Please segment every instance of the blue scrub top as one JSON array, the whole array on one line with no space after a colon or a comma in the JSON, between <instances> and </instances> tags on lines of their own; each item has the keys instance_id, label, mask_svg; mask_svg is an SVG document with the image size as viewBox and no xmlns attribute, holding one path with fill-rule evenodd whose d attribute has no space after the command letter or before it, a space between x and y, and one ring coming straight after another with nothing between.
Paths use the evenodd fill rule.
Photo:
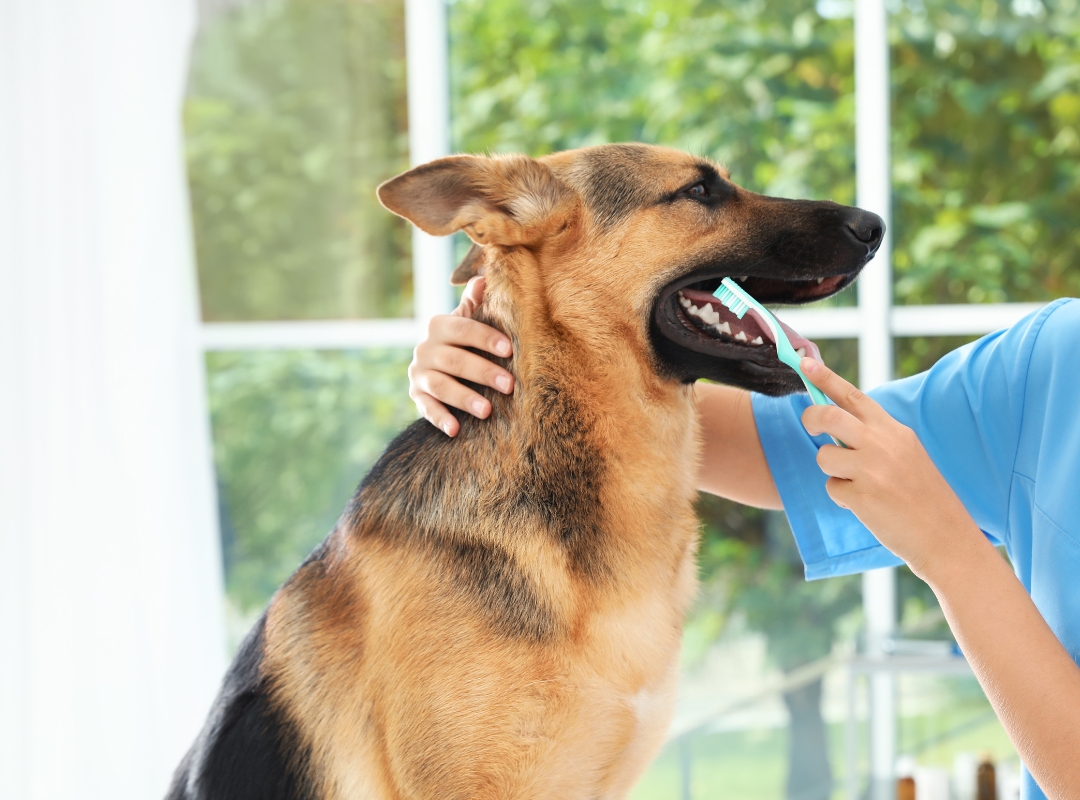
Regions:
<instances>
[{"instance_id":1,"label":"blue scrub top","mask_svg":"<svg viewBox=\"0 0 1080 800\"><path fill-rule=\"evenodd\" d=\"M939 469L991 542L1005 546L1018 576L1053 631L1076 662L1080 663L1080 300L1065 299L1054 302L1006 330L997 332L950 353L925 373L884 385L868 393L893 416L914 430ZM811 400L802 394L779 398L753 395L753 407L760 439L810 579L849 574L903 563L876 540L851 512L836 506L825 491L826 478L815 462L817 447L829 442L828 436L809 437L799 419ZM1024 798L1046 798L1024 770Z\"/></svg>"}]
</instances>

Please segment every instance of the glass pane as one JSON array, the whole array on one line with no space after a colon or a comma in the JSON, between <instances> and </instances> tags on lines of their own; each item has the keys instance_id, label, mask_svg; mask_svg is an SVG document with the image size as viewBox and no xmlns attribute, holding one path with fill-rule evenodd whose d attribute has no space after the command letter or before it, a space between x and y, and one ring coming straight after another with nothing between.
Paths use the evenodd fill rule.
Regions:
<instances>
[{"instance_id":1,"label":"glass pane","mask_svg":"<svg viewBox=\"0 0 1080 800\"><path fill-rule=\"evenodd\" d=\"M329 533L358 484L390 439L417 416L407 393L407 367L412 352L402 349L333 352L309 351L208 353L207 366L229 606L234 615L234 640L243 634L252 615L260 612L279 585L294 571L310 550Z\"/></svg>"},{"instance_id":2,"label":"glass pane","mask_svg":"<svg viewBox=\"0 0 1080 800\"><path fill-rule=\"evenodd\" d=\"M895 276L898 303L1040 301L1080 293L1080 231L1075 210L1080 202L1080 34L1074 1L1048 4L1037 0L911 0L896 3L892 26L892 80Z\"/></svg>"},{"instance_id":3,"label":"glass pane","mask_svg":"<svg viewBox=\"0 0 1080 800\"><path fill-rule=\"evenodd\" d=\"M815 786L804 782L789 786L787 764L792 748L800 748L784 718L789 714L780 694L767 692L752 703L719 717L692 734L668 743L633 792L633 800L682 800L687 797L741 800L848 800L844 787L847 770L853 768L860 797L868 796L868 701L865 677L856 678L853 728L856 738L853 764L847 764L846 741L848 673L842 658L825 671L821 687L823 712L819 722L827 733L827 749L828 780ZM1019 799L1019 759L974 676L927 672L901 674L897 682L898 716L898 754L914 768L917 797L975 797L961 788L974 785L980 760L990 760L995 767L998 798ZM810 750L803 746L798 752L804 759ZM961 791L949 792L950 784Z\"/></svg>"},{"instance_id":4,"label":"glass pane","mask_svg":"<svg viewBox=\"0 0 1080 800\"><path fill-rule=\"evenodd\" d=\"M839 375L854 385L858 385L859 378L858 361L858 339L818 339L814 341L818 346L821 353L823 362Z\"/></svg>"},{"instance_id":5,"label":"glass pane","mask_svg":"<svg viewBox=\"0 0 1080 800\"><path fill-rule=\"evenodd\" d=\"M407 167L403 0L323 0L316 2L273 0L245 5L214 17L200 32L193 54L185 112L187 155L203 314L205 320L314 319L411 316L410 236L407 223L382 209L373 193L377 184Z\"/></svg>"},{"instance_id":6,"label":"glass pane","mask_svg":"<svg viewBox=\"0 0 1080 800\"><path fill-rule=\"evenodd\" d=\"M953 350L978 338L977 336L936 336L932 337L906 337L894 339L895 369L898 378L906 377L925 371L931 367L941 358Z\"/></svg>"},{"instance_id":7,"label":"glass pane","mask_svg":"<svg viewBox=\"0 0 1080 800\"><path fill-rule=\"evenodd\" d=\"M669 744L633 794L636 799L678 797L686 761L690 759L694 797L784 798L789 773L794 784L819 791L806 797L827 797L838 769L836 755L843 750L842 719L836 719L844 693L826 685L826 663L832 655L853 651L861 619L861 580L856 576L809 583L783 513L761 511L702 494L697 507L703 523L699 562L703 590L686 626L679 703L674 730L683 730L684 720L698 720L704 710L719 710L682 743ZM777 692L775 686L818 664L823 670L786 692Z\"/></svg>"},{"instance_id":8,"label":"glass pane","mask_svg":"<svg viewBox=\"0 0 1080 800\"><path fill-rule=\"evenodd\" d=\"M977 681L972 677L956 677L928 674L909 674L901 676L898 685L899 712L898 739L898 752L911 755L922 768L938 768L952 774L966 769L972 771L977 761L988 756L996 765L998 798L1018 799L1019 758Z\"/></svg>"},{"instance_id":9,"label":"glass pane","mask_svg":"<svg viewBox=\"0 0 1080 800\"><path fill-rule=\"evenodd\" d=\"M850 4L821 1L815 6L814 0L765 0L686 3L658 0L582 3L571 0L458 0L450 6L452 95L454 147L466 151L516 151L534 155L603 142L636 141L659 143L701 153L726 163L740 185L781 196L829 198L849 204L854 197L853 52Z\"/></svg>"}]
</instances>

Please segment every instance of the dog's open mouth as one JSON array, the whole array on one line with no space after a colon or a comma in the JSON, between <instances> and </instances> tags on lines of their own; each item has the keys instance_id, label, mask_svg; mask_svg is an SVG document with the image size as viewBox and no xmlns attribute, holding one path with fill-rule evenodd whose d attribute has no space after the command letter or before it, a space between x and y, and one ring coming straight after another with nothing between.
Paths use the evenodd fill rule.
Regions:
<instances>
[{"instance_id":1,"label":"dog's open mouth","mask_svg":"<svg viewBox=\"0 0 1080 800\"><path fill-rule=\"evenodd\" d=\"M695 282L663 293L670 296L661 301L669 305L674 314L664 314L669 320L673 317L690 333L711 343L751 349L766 348L775 359L775 343L769 326L760 321L753 309L740 319L713 295L722 278L717 277ZM816 279L788 281L747 276L734 276L735 280L752 296L762 303L780 303L789 304L804 303L830 296L846 286L854 276L850 275L836 275ZM793 346L799 354L820 360L820 354L816 345L778 319Z\"/></svg>"},{"instance_id":2,"label":"dog's open mouth","mask_svg":"<svg viewBox=\"0 0 1080 800\"><path fill-rule=\"evenodd\" d=\"M751 309L741 320L709 292L687 288L677 292L680 320L693 326L693 330L727 343L758 347L776 344L771 328L759 320L755 311ZM802 336L789 326L778 319L792 346L800 356L808 356L820 361L820 353L816 344Z\"/></svg>"},{"instance_id":3,"label":"dog's open mouth","mask_svg":"<svg viewBox=\"0 0 1080 800\"><path fill-rule=\"evenodd\" d=\"M768 382L792 383L789 392L801 386L796 375L779 360L770 328L756 317L752 309L740 319L713 295L724 275L703 276L698 272L671 283L660 292L654 312L654 322L661 336L684 353L688 351L729 363L739 362L743 370L750 369L760 376L775 375ZM751 276L732 276L749 294L763 304L803 304L830 296L849 285L857 275L857 271L818 278L790 280ZM821 361L818 346L777 318L796 352ZM700 366L693 371L709 376L715 373ZM672 352L669 357L686 361Z\"/></svg>"}]
</instances>

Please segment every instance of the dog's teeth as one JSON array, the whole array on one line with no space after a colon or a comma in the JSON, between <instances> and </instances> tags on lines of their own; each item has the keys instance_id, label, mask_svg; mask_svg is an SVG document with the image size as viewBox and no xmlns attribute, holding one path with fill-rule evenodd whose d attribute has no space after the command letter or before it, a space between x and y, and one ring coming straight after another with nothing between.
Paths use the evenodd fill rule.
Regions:
<instances>
[{"instance_id":1,"label":"dog's teeth","mask_svg":"<svg viewBox=\"0 0 1080 800\"><path fill-rule=\"evenodd\" d=\"M731 331L730 326L728 322L722 322L724 323L714 325L714 328L720 333L731 335Z\"/></svg>"},{"instance_id":2,"label":"dog's teeth","mask_svg":"<svg viewBox=\"0 0 1080 800\"><path fill-rule=\"evenodd\" d=\"M763 344L763 340L761 336L759 336L750 342L750 344L755 345L761 345Z\"/></svg>"},{"instance_id":3,"label":"dog's teeth","mask_svg":"<svg viewBox=\"0 0 1080 800\"><path fill-rule=\"evenodd\" d=\"M689 306L689 310L691 314L697 315L699 314L699 310L697 306L692 304Z\"/></svg>"},{"instance_id":4,"label":"dog's teeth","mask_svg":"<svg viewBox=\"0 0 1080 800\"><path fill-rule=\"evenodd\" d=\"M740 282L744 282L749 277L745 275L741 276L740 276L736 279Z\"/></svg>"},{"instance_id":5,"label":"dog's teeth","mask_svg":"<svg viewBox=\"0 0 1080 800\"><path fill-rule=\"evenodd\" d=\"M822 278L818 278L816 282L819 286L824 280L823 276Z\"/></svg>"},{"instance_id":6,"label":"dog's teeth","mask_svg":"<svg viewBox=\"0 0 1080 800\"><path fill-rule=\"evenodd\" d=\"M691 302L680 294L679 301L683 308L689 309L691 305Z\"/></svg>"},{"instance_id":7,"label":"dog's teeth","mask_svg":"<svg viewBox=\"0 0 1080 800\"><path fill-rule=\"evenodd\" d=\"M806 349L805 347L801 347L796 350L797 355L801 358L807 357L806 356Z\"/></svg>"},{"instance_id":8,"label":"dog's teeth","mask_svg":"<svg viewBox=\"0 0 1080 800\"><path fill-rule=\"evenodd\" d=\"M734 338L738 341L744 342L748 341L748 338L744 332L740 331L740 332L736 334Z\"/></svg>"}]
</instances>

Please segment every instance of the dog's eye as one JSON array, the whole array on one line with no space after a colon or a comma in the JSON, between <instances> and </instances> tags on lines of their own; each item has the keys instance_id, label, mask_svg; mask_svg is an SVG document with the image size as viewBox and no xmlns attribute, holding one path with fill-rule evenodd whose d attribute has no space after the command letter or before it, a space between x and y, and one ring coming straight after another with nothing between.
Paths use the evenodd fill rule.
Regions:
<instances>
[{"instance_id":1,"label":"dog's eye","mask_svg":"<svg viewBox=\"0 0 1080 800\"><path fill-rule=\"evenodd\" d=\"M687 194L694 197L701 198L708 197L709 193L708 189L704 182L699 182L687 189Z\"/></svg>"}]
</instances>

